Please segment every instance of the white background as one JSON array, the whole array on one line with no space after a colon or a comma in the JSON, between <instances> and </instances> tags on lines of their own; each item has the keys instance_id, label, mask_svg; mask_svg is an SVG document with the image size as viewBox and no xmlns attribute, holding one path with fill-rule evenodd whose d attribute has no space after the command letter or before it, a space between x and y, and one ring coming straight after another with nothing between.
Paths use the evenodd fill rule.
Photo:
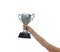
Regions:
<instances>
[{"instance_id":1,"label":"white background","mask_svg":"<svg viewBox=\"0 0 60 52\"><path fill-rule=\"evenodd\" d=\"M29 23L29 27L30 26L40 35L47 41L52 44L56 46L56 47L60 47L60 0L0 0L0 52L49 52L42 46L40 45L42 44L40 44L36 41L32 35L31 34L31 39L22 39L18 38L19 31L20 33L22 30L22 26L23 24L19 21L18 16L18 14L25 13L31 13L29 14L35 13L35 17L34 20Z\"/></svg>"}]
</instances>

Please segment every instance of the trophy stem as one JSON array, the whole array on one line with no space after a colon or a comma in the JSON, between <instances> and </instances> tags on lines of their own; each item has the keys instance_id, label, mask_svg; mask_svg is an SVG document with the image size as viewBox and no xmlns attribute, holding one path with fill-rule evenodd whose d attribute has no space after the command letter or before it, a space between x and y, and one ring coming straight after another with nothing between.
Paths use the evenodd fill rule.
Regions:
<instances>
[{"instance_id":1,"label":"trophy stem","mask_svg":"<svg viewBox=\"0 0 60 52\"><path fill-rule=\"evenodd\" d=\"M23 28L23 32L28 33L27 28Z\"/></svg>"},{"instance_id":2,"label":"trophy stem","mask_svg":"<svg viewBox=\"0 0 60 52\"><path fill-rule=\"evenodd\" d=\"M23 29L23 32L27 33L29 32L25 29Z\"/></svg>"}]
</instances>

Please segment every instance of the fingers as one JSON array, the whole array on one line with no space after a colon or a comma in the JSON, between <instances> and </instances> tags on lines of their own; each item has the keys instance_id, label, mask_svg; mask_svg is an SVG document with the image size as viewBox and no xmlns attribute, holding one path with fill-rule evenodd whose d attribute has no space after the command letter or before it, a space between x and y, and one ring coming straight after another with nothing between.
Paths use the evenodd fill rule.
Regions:
<instances>
[{"instance_id":1,"label":"fingers","mask_svg":"<svg viewBox=\"0 0 60 52\"><path fill-rule=\"evenodd\" d=\"M24 29L27 29L28 31L28 26L27 25L23 25Z\"/></svg>"},{"instance_id":2,"label":"fingers","mask_svg":"<svg viewBox=\"0 0 60 52\"><path fill-rule=\"evenodd\" d=\"M23 25L24 28L27 28L27 25Z\"/></svg>"},{"instance_id":3,"label":"fingers","mask_svg":"<svg viewBox=\"0 0 60 52\"><path fill-rule=\"evenodd\" d=\"M23 25L23 27L26 27L28 25Z\"/></svg>"}]
</instances>

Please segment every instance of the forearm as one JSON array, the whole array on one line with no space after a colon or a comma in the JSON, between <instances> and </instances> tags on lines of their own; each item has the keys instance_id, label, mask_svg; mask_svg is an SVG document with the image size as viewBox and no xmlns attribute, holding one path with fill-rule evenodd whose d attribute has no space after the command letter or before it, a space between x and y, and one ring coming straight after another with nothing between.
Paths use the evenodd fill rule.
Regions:
<instances>
[{"instance_id":1,"label":"forearm","mask_svg":"<svg viewBox=\"0 0 60 52\"><path fill-rule=\"evenodd\" d=\"M32 29L31 33L36 40L43 46L48 50L51 51L51 50L55 51L57 48L49 43L45 40L33 30Z\"/></svg>"}]
</instances>

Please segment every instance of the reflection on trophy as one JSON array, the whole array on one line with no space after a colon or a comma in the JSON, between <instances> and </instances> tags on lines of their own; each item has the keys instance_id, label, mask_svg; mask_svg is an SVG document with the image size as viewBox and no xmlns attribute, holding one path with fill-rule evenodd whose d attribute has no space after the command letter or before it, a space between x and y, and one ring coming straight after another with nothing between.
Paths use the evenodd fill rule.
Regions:
<instances>
[{"instance_id":1,"label":"reflection on trophy","mask_svg":"<svg viewBox=\"0 0 60 52\"><path fill-rule=\"evenodd\" d=\"M22 21L23 24L29 24L30 21L33 20L34 16L35 18L35 14L18 14L18 17L20 21ZM18 37L21 38L31 38L30 33L28 33L27 28L23 28L23 32L20 32Z\"/></svg>"}]
</instances>

